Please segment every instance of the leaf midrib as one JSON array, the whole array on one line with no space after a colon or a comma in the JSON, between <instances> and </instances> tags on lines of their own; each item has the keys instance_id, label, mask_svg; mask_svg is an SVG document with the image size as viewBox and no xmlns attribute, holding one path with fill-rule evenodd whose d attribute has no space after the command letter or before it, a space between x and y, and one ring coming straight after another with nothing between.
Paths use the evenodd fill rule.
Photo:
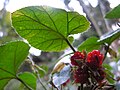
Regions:
<instances>
[{"instance_id":1,"label":"leaf midrib","mask_svg":"<svg viewBox=\"0 0 120 90\"><path fill-rule=\"evenodd\" d=\"M43 26L48 28L48 31L51 31L56 33L60 35L62 38L62 39L66 39L65 35L64 37L60 32L58 32L55 30L40 22L38 19L36 20L25 14L21 11L20 12L24 15L19 14L15 14L17 15L24 16L30 19L35 22L36 22L41 25L43 25ZM16 21L16 22L20 22L21 21ZM45 30L47 30L46 28ZM35 15L35 17L36 17L36 16ZM50 29L51 30L49 30L49 29ZM14 23L15 23L15 22L14 22Z\"/></svg>"}]
</instances>

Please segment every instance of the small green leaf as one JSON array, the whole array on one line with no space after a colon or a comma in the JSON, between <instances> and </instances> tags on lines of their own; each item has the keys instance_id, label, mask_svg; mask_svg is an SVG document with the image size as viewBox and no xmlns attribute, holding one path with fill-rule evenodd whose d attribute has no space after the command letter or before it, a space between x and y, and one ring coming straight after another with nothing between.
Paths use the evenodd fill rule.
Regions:
<instances>
[{"instance_id":1,"label":"small green leaf","mask_svg":"<svg viewBox=\"0 0 120 90\"><path fill-rule=\"evenodd\" d=\"M101 37L98 41L100 43L106 43L110 45L114 40L120 37L120 29L116 29L118 30L112 31L107 33L102 36Z\"/></svg>"},{"instance_id":2,"label":"small green leaf","mask_svg":"<svg viewBox=\"0 0 120 90\"><path fill-rule=\"evenodd\" d=\"M18 68L19 68L21 64L27 56L28 54L29 48L28 44L27 44L22 41L17 41L15 42L11 42L0 46L0 88L3 88L4 88L4 87L8 82L10 80L16 77L16 72L17 74ZM0 89L1 90L3 89Z\"/></svg>"},{"instance_id":3,"label":"small green leaf","mask_svg":"<svg viewBox=\"0 0 120 90\"><path fill-rule=\"evenodd\" d=\"M104 62L103 67L108 70L113 70L113 69L109 64L105 64Z\"/></svg>"},{"instance_id":4,"label":"small green leaf","mask_svg":"<svg viewBox=\"0 0 120 90\"><path fill-rule=\"evenodd\" d=\"M114 80L107 75L106 78L107 79L109 83L114 84L116 82Z\"/></svg>"},{"instance_id":5,"label":"small green leaf","mask_svg":"<svg viewBox=\"0 0 120 90\"><path fill-rule=\"evenodd\" d=\"M12 23L14 27L18 33L20 35L24 38L28 40L28 41L32 46L41 50L48 51L60 51L66 49L68 46L66 39L70 39L71 44L73 40L73 39L70 38L69 35L74 34L80 33L85 31L89 28L90 24L86 18L82 15L80 15L76 12L68 12L64 10L50 7L48 6L32 6L24 8L23 8L12 13Z\"/></svg>"},{"instance_id":6,"label":"small green leaf","mask_svg":"<svg viewBox=\"0 0 120 90\"><path fill-rule=\"evenodd\" d=\"M98 49L100 46L101 45L97 42L98 38L96 37L91 37L86 40L81 44L80 45L78 48L79 51L85 50L89 52L93 50L94 49Z\"/></svg>"},{"instance_id":7,"label":"small green leaf","mask_svg":"<svg viewBox=\"0 0 120 90\"><path fill-rule=\"evenodd\" d=\"M106 79L107 79L109 83L114 84L115 80L114 82L114 74L110 71L114 69L108 64L103 64L104 69L105 67Z\"/></svg>"},{"instance_id":8,"label":"small green leaf","mask_svg":"<svg viewBox=\"0 0 120 90\"><path fill-rule=\"evenodd\" d=\"M106 75L106 79L107 79L109 83L114 84L115 80L114 82L114 74L108 69L105 70Z\"/></svg>"},{"instance_id":9,"label":"small green leaf","mask_svg":"<svg viewBox=\"0 0 120 90\"><path fill-rule=\"evenodd\" d=\"M105 18L112 19L119 19L120 17L120 4L114 8L109 12L106 14Z\"/></svg>"},{"instance_id":10,"label":"small green leaf","mask_svg":"<svg viewBox=\"0 0 120 90\"><path fill-rule=\"evenodd\" d=\"M34 74L28 72L24 72L24 73L18 75L18 77L30 87L31 87L32 90L36 90L36 86L37 82L36 84L37 80L35 76L34 75Z\"/></svg>"}]
</instances>

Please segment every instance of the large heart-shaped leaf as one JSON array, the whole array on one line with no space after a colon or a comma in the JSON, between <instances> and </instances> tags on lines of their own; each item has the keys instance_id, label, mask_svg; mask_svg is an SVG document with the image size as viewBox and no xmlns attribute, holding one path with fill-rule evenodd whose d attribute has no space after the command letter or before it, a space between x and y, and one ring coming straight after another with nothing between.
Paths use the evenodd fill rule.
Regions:
<instances>
[{"instance_id":1,"label":"large heart-shaped leaf","mask_svg":"<svg viewBox=\"0 0 120 90\"><path fill-rule=\"evenodd\" d=\"M90 24L89 23L87 19L82 15L80 15L76 12L68 12L64 10L50 7L46 6L32 6L24 8L23 8L12 13L12 23L14 27L18 33L20 35L24 38L27 39L30 44L36 48L41 49L39 50L50 51L60 51L65 49L68 45L66 41L67 40L69 40L71 43L73 40L73 38L69 37L69 35L74 34L80 33L88 29Z\"/></svg>"},{"instance_id":2,"label":"large heart-shaped leaf","mask_svg":"<svg viewBox=\"0 0 120 90\"><path fill-rule=\"evenodd\" d=\"M120 18L120 4L114 8L109 12L106 14L105 18L112 19L116 19Z\"/></svg>"},{"instance_id":3,"label":"large heart-shaped leaf","mask_svg":"<svg viewBox=\"0 0 120 90\"><path fill-rule=\"evenodd\" d=\"M27 56L28 54L29 48L28 44L25 43L21 41L17 41L15 42L11 42L4 45L1 45L0 48L0 90L3 90L4 86L8 83L8 81L16 77L17 72L19 67L24 60Z\"/></svg>"}]
</instances>

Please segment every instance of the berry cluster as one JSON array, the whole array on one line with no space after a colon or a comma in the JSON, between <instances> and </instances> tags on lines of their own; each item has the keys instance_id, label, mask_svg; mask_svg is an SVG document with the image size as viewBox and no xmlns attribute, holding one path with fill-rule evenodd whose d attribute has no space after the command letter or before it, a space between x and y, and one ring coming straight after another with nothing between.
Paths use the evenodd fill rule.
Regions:
<instances>
[{"instance_id":1,"label":"berry cluster","mask_svg":"<svg viewBox=\"0 0 120 90\"><path fill-rule=\"evenodd\" d=\"M73 74L74 82L76 83L85 84L89 84L90 82L94 83L95 82L99 83L103 81L105 77L104 67L103 69L102 65L103 59L104 58L103 54L99 53L101 52L97 50L92 50L94 51L90 52L86 55L83 53L78 51L74 53L74 54L71 58L71 62L73 69ZM92 80L94 77L94 81ZM92 79L89 79L90 78Z\"/></svg>"}]
</instances>

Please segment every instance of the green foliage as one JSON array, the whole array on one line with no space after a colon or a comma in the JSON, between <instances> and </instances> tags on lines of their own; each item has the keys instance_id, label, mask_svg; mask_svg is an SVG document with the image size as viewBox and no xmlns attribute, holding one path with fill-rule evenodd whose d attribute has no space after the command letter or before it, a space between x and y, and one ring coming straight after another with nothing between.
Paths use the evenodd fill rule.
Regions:
<instances>
[{"instance_id":1,"label":"green foliage","mask_svg":"<svg viewBox=\"0 0 120 90\"><path fill-rule=\"evenodd\" d=\"M10 80L11 78L12 80L12 77L7 79L8 78L4 79L3 77L3 80L1 79L2 77L0 77L0 90L3 90L5 86ZM2 72L1 71L1 73L2 73Z\"/></svg>"},{"instance_id":2,"label":"green foliage","mask_svg":"<svg viewBox=\"0 0 120 90\"><path fill-rule=\"evenodd\" d=\"M89 27L90 23L87 20L83 15L80 15L76 12L68 12L64 10L60 9L58 9L46 6L31 6L29 7L23 8L14 12L12 15L12 23L14 27L18 33L20 35L24 38L27 39L30 44L36 48L41 49L39 50L50 51L60 51L65 49L68 45L66 41L67 40L69 40L71 43L73 40L73 38L68 35L80 33L86 31Z\"/></svg>"},{"instance_id":3,"label":"green foliage","mask_svg":"<svg viewBox=\"0 0 120 90\"><path fill-rule=\"evenodd\" d=\"M106 68L106 69L111 71L112 69L112 67L108 64L103 64L103 67Z\"/></svg>"},{"instance_id":4,"label":"green foliage","mask_svg":"<svg viewBox=\"0 0 120 90\"><path fill-rule=\"evenodd\" d=\"M114 69L108 64L103 64L103 66L105 69L106 75L106 79L107 79L109 83L114 84L115 80L114 79L114 75L111 71Z\"/></svg>"},{"instance_id":5,"label":"green foliage","mask_svg":"<svg viewBox=\"0 0 120 90\"><path fill-rule=\"evenodd\" d=\"M106 74L106 79L107 79L109 83L114 84L115 82L114 78L114 74L109 70L105 70Z\"/></svg>"},{"instance_id":6,"label":"green foliage","mask_svg":"<svg viewBox=\"0 0 120 90\"><path fill-rule=\"evenodd\" d=\"M28 41L30 45L41 50L50 52L53 51L60 51L66 49L69 45L74 52L75 52L74 48L71 45L74 39L71 35L81 33L85 31L89 28L90 24L86 18L82 15L80 15L76 12L68 12L64 10L50 7L48 6L29 6L31 7L26 7L18 10L13 13L12 14L12 24L13 26L16 30L19 35ZM18 70L22 63L24 61L28 54L30 46L22 41L17 41L15 42L11 42L0 46L0 73L1 71L0 78L0 90L3 90L5 86L11 79L15 79L20 81L26 87L31 90L36 90L37 79L34 74L30 73L31 72L18 73ZM88 52L92 51L94 49L99 49L101 45L107 43L109 46L115 39L119 38L120 34L120 29L118 29L118 30L110 32L104 35L99 39L96 37L91 37L89 38L81 44L78 48L79 51L85 50ZM53 84L57 87L66 82L70 77L71 71L71 67L70 65L66 65L64 63L63 67L65 65L65 67L60 71L57 69L58 72L53 74ZM113 81L114 76L111 72L112 68L109 65L105 64L102 66L104 66L106 74L106 78L109 82L110 83L114 84L114 79ZM106 15L106 18L111 18L109 19L116 18L120 18L120 5L116 7L110 12ZM39 72L41 78L45 75L48 70L47 66L42 65L40 67L35 64L33 68ZM115 57L115 53L111 50L106 51L109 52ZM6 19L11 17L9 12L7 17L6 15ZM7 23L10 23L10 19L8 19Z\"/></svg>"},{"instance_id":7,"label":"green foliage","mask_svg":"<svg viewBox=\"0 0 120 90\"><path fill-rule=\"evenodd\" d=\"M120 37L120 29L114 31L112 31L105 34L100 37L102 38L98 39L97 37L91 37L86 40L82 43L80 45L78 48L79 51L85 50L89 52L95 49L99 49L100 47L100 45L107 43L109 45L115 40ZM112 52L111 52L111 53L115 54ZM114 54L114 56L115 56L115 55Z\"/></svg>"},{"instance_id":8,"label":"green foliage","mask_svg":"<svg viewBox=\"0 0 120 90\"><path fill-rule=\"evenodd\" d=\"M29 72L25 72L21 74L18 74L18 77L23 81L29 86L30 86L31 90L34 89L32 90L36 90L36 84L37 80L35 76L31 73Z\"/></svg>"},{"instance_id":9,"label":"green foliage","mask_svg":"<svg viewBox=\"0 0 120 90\"><path fill-rule=\"evenodd\" d=\"M86 40L81 44L80 45L78 48L79 51L85 50L89 52L95 49L98 49L100 46L101 45L97 42L98 38L96 37L91 37Z\"/></svg>"},{"instance_id":10,"label":"green foliage","mask_svg":"<svg viewBox=\"0 0 120 90\"><path fill-rule=\"evenodd\" d=\"M29 48L28 44L27 44L22 41L17 41L15 42L11 42L0 46L0 90L3 90L4 86L8 83L8 81L14 78L16 78L16 75L19 68L22 62L24 61L28 54Z\"/></svg>"},{"instance_id":11,"label":"green foliage","mask_svg":"<svg viewBox=\"0 0 120 90\"><path fill-rule=\"evenodd\" d=\"M120 4L114 8L109 12L106 14L105 18L112 19L116 19L120 18Z\"/></svg>"},{"instance_id":12,"label":"green foliage","mask_svg":"<svg viewBox=\"0 0 120 90\"><path fill-rule=\"evenodd\" d=\"M102 43L106 43L110 45L114 40L120 37L120 29L113 31L107 33L102 36L101 36L100 40L97 41L102 44Z\"/></svg>"}]
</instances>

